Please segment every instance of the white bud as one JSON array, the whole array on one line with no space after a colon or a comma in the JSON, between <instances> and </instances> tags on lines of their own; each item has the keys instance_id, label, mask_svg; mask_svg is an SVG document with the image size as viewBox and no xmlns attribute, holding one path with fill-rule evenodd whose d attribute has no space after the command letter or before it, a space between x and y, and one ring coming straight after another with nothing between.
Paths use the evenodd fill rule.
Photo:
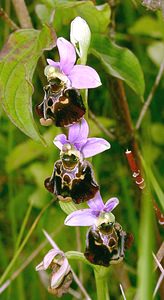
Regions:
<instances>
[{"instance_id":1,"label":"white bud","mask_svg":"<svg viewBox=\"0 0 164 300\"><path fill-rule=\"evenodd\" d=\"M91 32L89 27L86 21L80 17L79 16L75 18L71 23L70 39L72 43L75 47L78 55L79 55L82 64L85 64L87 59L87 54L90 43L91 36Z\"/></svg>"}]
</instances>

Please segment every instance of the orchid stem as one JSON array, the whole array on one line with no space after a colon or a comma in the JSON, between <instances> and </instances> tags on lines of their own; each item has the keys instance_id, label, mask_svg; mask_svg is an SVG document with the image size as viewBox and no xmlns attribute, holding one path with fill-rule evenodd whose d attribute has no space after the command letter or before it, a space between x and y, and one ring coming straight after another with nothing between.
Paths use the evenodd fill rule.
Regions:
<instances>
[{"instance_id":1,"label":"orchid stem","mask_svg":"<svg viewBox=\"0 0 164 300\"><path fill-rule=\"evenodd\" d=\"M81 246L81 236L80 229L81 228L77 227L75 229L76 234L77 246L77 251L81 252L82 248L81 250L82 247ZM78 264L79 272L79 278L82 283L83 283L83 268L82 263L80 260Z\"/></svg>"},{"instance_id":2,"label":"orchid stem","mask_svg":"<svg viewBox=\"0 0 164 300\"><path fill-rule=\"evenodd\" d=\"M95 273L94 271L96 284L97 294L97 300L110 300L109 292L108 287L107 277L103 276L100 275L99 272L95 271Z\"/></svg>"},{"instance_id":3,"label":"orchid stem","mask_svg":"<svg viewBox=\"0 0 164 300\"><path fill-rule=\"evenodd\" d=\"M88 119L88 112L89 114L88 107L88 89L84 89L86 90L81 90L81 94L83 101L84 104L86 109L85 118L87 121Z\"/></svg>"}]
</instances>

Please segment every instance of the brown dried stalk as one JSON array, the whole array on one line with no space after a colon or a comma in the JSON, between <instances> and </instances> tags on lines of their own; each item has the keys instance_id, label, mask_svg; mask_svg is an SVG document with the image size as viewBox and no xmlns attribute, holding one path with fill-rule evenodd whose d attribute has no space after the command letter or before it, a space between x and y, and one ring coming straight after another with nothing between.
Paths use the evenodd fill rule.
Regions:
<instances>
[{"instance_id":1,"label":"brown dried stalk","mask_svg":"<svg viewBox=\"0 0 164 300\"><path fill-rule=\"evenodd\" d=\"M133 178L135 179L135 182L139 189L141 190L145 189L148 194L149 192L146 188L145 182L140 169L136 162L134 157L132 151L127 150L125 153L130 169L132 173ZM164 226L164 216L160 210L156 202L152 198L150 194L150 199L152 199L153 203L153 205L156 215L158 222L161 226Z\"/></svg>"},{"instance_id":2,"label":"brown dried stalk","mask_svg":"<svg viewBox=\"0 0 164 300\"><path fill-rule=\"evenodd\" d=\"M3 8L0 8L0 16L8 25L13 31L14 29L14 31L19 29L20 28L16 25L17 24L13 22L8 15L4 10Z\"/></svg>"}]
</instances>

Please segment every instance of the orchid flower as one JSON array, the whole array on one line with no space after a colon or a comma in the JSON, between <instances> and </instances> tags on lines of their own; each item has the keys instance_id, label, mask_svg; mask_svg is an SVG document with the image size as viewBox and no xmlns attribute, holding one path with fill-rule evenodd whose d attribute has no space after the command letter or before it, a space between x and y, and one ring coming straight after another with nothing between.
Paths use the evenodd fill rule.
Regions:
<instances>
[{"instance_id":1,"label":"orchid flower","mask_svg":"<svg viewBox=\"0 0 164 300\"><path fill-rule=\"evenodd\" d=\"M50 80L57 77L58 78L65 83L66 87L71 87L77 89L84 89L93 88L97 87L101 85L101 82L99 76L96 71L92 68L88 66L82 65L75 65L76 59L76 53L75 48L70 42L65 39L61 37L57 39L57 45L59 53L60 58L60 62L56 62L50 59L47 59L49 66L46 66L44 74L46 75L48 80Z\"/></svg>"},{"instance_id":2,"label":"orchid flower","mask_svg":"<svg viewBox=\"0 0 164 300\"><path fill-rule=\"evenodd\" d=\"M80 152L83 158L89 158L110 148L110 145L105 139L101 138L88 138L89 130L88 124L87 123L85 119L82 119L82 121L73 125L69 127L68 140L66 136L67 135L61 134L57 135L54 140L54 144L62 151L64 147L69 147L67 146L72 145L75 149L76 150Z\"/></svg>"},{"instance_id":3,"label":"orchid flower","mask_svg":"<svg viewBox=\"0 0 164 300\"><path fill-rule=\"evenodd\" d=\"M72 275L70 266L66 257L65 256L64 252L60 250L52 240L48 233L44 231L44 233L49 242L51 243L54 248L49 251L45 256L40 264L36 266L36 271L44 271L48 269L52 269L52 272L50 280L50 286L48 289L49 291L59 297L63 294L67 292L70 285L72 281Z\"/></svg>"},{"instance_id":4,"label":"orchid flower","mask_svg":"<svg viewBox=\"0 0 164 300\"><path fill-rule=\"evenodd\" d=\"M66 217L64 224L70 226L89 226L96 225L97 227L102 223L102 219L105 222L115 221L115 216L110 212L118 205L119 201L117 198L111 198L104 204L102 200L101 196L99 192L98 191L94 198L90 200L87 202L89 207L88 209L83 209L75 211Z\"/></svg>"}]
</instances>

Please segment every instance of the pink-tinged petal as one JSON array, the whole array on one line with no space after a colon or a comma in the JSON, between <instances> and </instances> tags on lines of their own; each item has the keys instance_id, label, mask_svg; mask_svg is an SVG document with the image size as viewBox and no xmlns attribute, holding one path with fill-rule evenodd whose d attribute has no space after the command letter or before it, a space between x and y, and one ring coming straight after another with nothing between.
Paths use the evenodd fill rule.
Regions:
<instances>
[{"instance_id":1,"label":"pink-tinged petal","mask_svg":"<svg viewBox=\"0 0 164 300\"><path fill-rule=\"evenodd\" d=\"M58 271L53 273L53 274L51 278L51 288L54 289L58 287L61 283L62 282L65 275L67 275L70 270L70 267L67 259L65 257L64 261Z\"/></svg>"},{"instance_id":2,"label":"pink-tinged petal","mask_svg":"<svg viewBox=\"0 0 164 300\"><path fill-rule=\"evenodd\" d=\"M99 212L103 210L104 208L104 204L102 198L100 194L100 192L97 192L94 198L88 201L87 203L91 210L97 212L95 211Z\"/></svg>"},{"instance_id":3,"label":"pink-tinged petal","mask_svg":"<svg viewBox=\"0 0 164 300\"><path fill-rule=\"evenodd\" d=\"M91 210L92 209L81 209L83 210L79 210L75 211L66 217L64 224L70 226L89 226L93 225L96 219L96 215L93 214Z\"/></svg>"},{"instance_id":4,"label":"pink-tinged petal","mask_svg":"<svg viewBox=\"0 0 164 300\"><path fill-rule=\"evenodd\" d=\"M56 255L60 253L61 253L61 251L56 249L51 249L45 256L43 260L43 266L45 271L49 266L53 260Z\"/></svg>"},{"instance_id":5,"label":"pink-tinged petal","mask_svg":"<svg viewBox=\"0 0 164 300\"><path fill-rule=\"evenodd\" d=\"M109 149L111 147L109 143L109 141L108 143L105 139L99 138L88 138L86 143L81 150L81 151L86 159L87 158L88 158L93 156L104 151Z\"/></svg>"},{"instance_id":6,"label":"pink-tinged petal","mask_svg":"<svg viewBox=\"0 0 164 300\"><path fill-rule=\"evenodd\" d=\"M78 89L83 89L94 88L100 86L101 84L100 78L97 72L92 68L88 66L80 65L75 65L71 71L68 75L68 77L72 84L72 87Z\"/></svg>"},{"instance_id":7,"label":"pink-tinged petal","mask_svg":"<svg viewBox=\"0 0 164 300\"><path fill-rule=\"evenodd\" d=\"M35 267L36 272L37 271L41 271L44 270L43 261Z\"/></svg>"},{"instance_id":8,"label":"pink-tinged petal","mask_svg":"<svg viewBox=\"0 0 164 300\"><path fill-rule=\"evenodd\" d=\"M48 64L56 68L59 68L60 70L60 62L56 62L51 59L47 59Z\"/></svg>"},{"instance_id":9,"label":"pink-tinged petal","mask_svg":"<svg viewBox=\"0 0 164 300\"><path fill-rule=\"evenodd\" d=\"M59 51L60 59L60 69L66 74L64 75L69 75L69 74L73 67L75 63L76 59L76 54L74 46L68 41L65 39L61 37L57 39L57 46Z\"/></svg>"},{"instance_id":10,"label":"pink-tinged petal","mask_svg":"<svg viewBox=\"0 0 164 300\"><path fill-rule=\"evenodd\" d=\"M117 198L113 197L114 198L110 198L105 204L104 210L105 212L109 212L113 210L119 203L119 200Z\"/></svg>"},{"instance_id":11,"label":"pink-tinged petal","mask_svg":"<svg viewBox=\"0 0 164 300\"><path fill-rule=\"evenodd\" d=\"M66 136L64 134L60 134L56 136L53 142L55 145L56 146L61 150L62 150L63 145L67 143L68 143Z\"/></svg>"},{"instance_id":12,"label":"pink-tinged petal","mask_svg":"<svg viewBox=\"0 0 164 300\"><path fill-rule=\"evenodd\" d=\"M85 119L82 119L81 122L75 124L69 127L68 140L71 142L69 143L75 144L78 150L87 142L87 138L89 133L89 129L88 124Z\"/></svg>"}]
</instances>

